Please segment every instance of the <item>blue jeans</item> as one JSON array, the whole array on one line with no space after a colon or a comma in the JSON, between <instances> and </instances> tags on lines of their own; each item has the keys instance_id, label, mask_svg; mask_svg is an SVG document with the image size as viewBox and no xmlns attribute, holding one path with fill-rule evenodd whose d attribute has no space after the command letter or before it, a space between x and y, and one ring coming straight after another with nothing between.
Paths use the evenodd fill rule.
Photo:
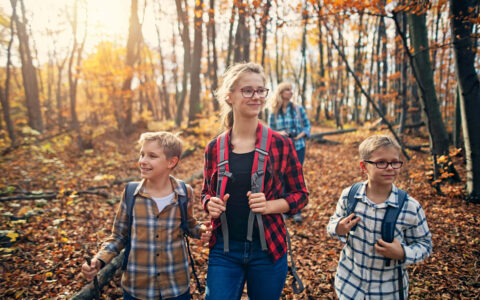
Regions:
<instances>
[{"instance_id":1,"label":"blue jeans","mask_svg":"<svg viewBox=\"0 0 480 300\"><path fill-rule=\"evenodd\" d=\"M278 300L283 289L287 274L288 267L286 254L275 262L272 262L266 251L261 251L261 246L259 241L249 242L242 242L231 240L229 242L230 252L223 252L223 238L219 237L215 245L210 251L207 275L206 300L233 300L241 298L245 283L247 283L247 292L249 299L256 300Z\"/></svg>"},{"instance_id":2,"label":"blue jeans","mask_svg":"<svg viewBox=\"0 0 480 300\"><path fill-rule=\"evenodd\" d=\"M296 150L297 156L302 166L303 166L304 161L305 157L306 149L304 146L304 148Z\"/></svg>"},{"instance_id":3,"label":"blue jeans","mask_svg":"<svg viewBox=\"0 0 480 300\"><path fill-rule=\"evenodd\" d=\"M186 292L185 294L176 297L170 298L166 298L169 300L189 300L191 299L190 294L190 292ZM123 299L126 300L135 300L138 299L133 297L124 290L123 291Z\"/></svg>"}]
</instances>

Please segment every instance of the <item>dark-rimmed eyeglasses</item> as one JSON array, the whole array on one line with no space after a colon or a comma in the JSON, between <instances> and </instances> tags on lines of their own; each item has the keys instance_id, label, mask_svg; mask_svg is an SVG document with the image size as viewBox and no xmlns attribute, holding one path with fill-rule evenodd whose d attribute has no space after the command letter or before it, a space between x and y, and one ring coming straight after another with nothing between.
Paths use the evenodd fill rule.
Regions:
<instances>
[{"instance_id":1,"label":"dark-rimmed eyeglasses","mask_svg":"<svg viewBox=\"0 0 480 300\"><path fill-rule=\"evenodd\" d=\"M258 96L259 97L263 98L267 96L269 91L269 89L265 88L254 89L254 88L247 87L239 89L241 92L243 97L248 98L253 98L254 94L256 93Z\"/></svg>"},{"instance_id":2,"label":"dark-rimmed eyeglasses","mask_svg":"<svg viewBox=\"0 0 480 300\"><path fill-rule=\"evenodd\" d=\"M391 162L381 161L374 162L374 161L365 160L363 161L370 164L374 164L378 169L387 169L390 164L393 169L398 169L402 167L403 165L403 161L395 161Z\"/></svg>"}]
</instances>

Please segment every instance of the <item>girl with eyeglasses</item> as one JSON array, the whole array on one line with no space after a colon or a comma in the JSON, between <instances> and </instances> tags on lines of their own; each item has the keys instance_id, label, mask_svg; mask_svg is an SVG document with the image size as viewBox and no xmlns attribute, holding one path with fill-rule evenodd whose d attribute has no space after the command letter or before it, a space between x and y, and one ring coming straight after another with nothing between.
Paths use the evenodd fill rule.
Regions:
<instances>
[{"instance_id":1,"label":"girl with eyeglasses","mask_svg":"<svg viewBox=\"0 0 480 300\"><path fill-rule=\"evenodd\" d=\"M202 205L211 218L212 228L207 277L206 300L240 299L246 282L249 299L276 300L280 298L287 275L287 256L286 231L282 213L295 213L306 205L308 193L306 189L300 163L296 155L292 142L261 124L258 117L264 106L268 90L265 86L265 76L261 66L254 63L233 64L223 75L221 87L215 92L222 109L222 120L224 131L224 149L216 138L207 145L205 153L204 178L202 193ZM253 192L252 174L259 162L259 143L264 140L263 133L269 132L269 150L264 153L266 161L265 167L261 173L263 188L260 192ZM219 163L222 151L227 151L229 171L225 171L224 162ZM254 212L258 218L253 220L253 229L249 232L249 215ZM221 186L226 181L225 189L217 196L217 185Z\"/></svg>"}]
</instances>

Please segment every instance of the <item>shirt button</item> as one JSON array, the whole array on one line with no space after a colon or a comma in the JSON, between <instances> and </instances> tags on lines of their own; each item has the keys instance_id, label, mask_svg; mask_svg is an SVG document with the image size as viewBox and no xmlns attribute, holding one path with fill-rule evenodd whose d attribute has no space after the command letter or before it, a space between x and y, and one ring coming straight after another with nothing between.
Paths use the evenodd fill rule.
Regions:
<instances>
[{"instance_id":1,"label":"shirt button","mask_svg":"<svg viewBox=\"0 0 480 300\"><path fill-rule=\"evenodd\" d=\"M159 235L156 235L156 238L159 238Z\"/></svg>"},{"instance_id":2,"label":"shirt button","mask_svg":"<svg viewBox=\"0 0 480 300\"><path fill-rule=\"evenodd\" d=\"M156 255L158 258L159 254L159 253L157 253Z\"/></svg>"},{"instance_id":3,"label":"shirt button","mask_svg":"<svg viewBox=\"0 0 480 300\"><path fill-rule=\"evenodd\" d=\"M160 276L160 273L157 273L157 276Z\"/></svg>"}]
</instances>

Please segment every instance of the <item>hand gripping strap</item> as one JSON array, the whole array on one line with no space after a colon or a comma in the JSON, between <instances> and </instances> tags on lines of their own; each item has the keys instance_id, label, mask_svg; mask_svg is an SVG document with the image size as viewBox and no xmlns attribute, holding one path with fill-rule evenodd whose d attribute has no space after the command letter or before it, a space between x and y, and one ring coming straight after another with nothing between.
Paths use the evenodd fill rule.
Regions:
<instances>
[{"instance_id":1,"label":"hand gripping strap","mask_svg":"<svg viewBox=\"0 0 480 300\"><path fill-rule=\"evenodd\" d=\"M347 214L346 217L347 217L352 213L354 213L358 200L355 196L358 190L362 183L361 182L357 182L351 187L347 197L347 206L346 210ZM354 225L351 229L350 231L352 232L355 231L357 225Z\"/></svg>"},{"instance_id":2,"label":"hand gripping strap","mask_svg":"<svg viewBox=\"0 0 480 300\"><path fill-rule=\"evenodd\" d=\"M233 174L229 172L228 155L228 148L226 134L228 133L224 133L217 138L217 165L219 169L218 172L216 196L223 200L224 193L226 188L227 181ZM224 252L229 252L228 226L225 212L222 212L220 216L221 225L223 238L224 242Z\"/></svg>"},{"instance_id":3,"label":"hand gripping strap","mask_svg":"<svg viewBox=\"0 0 480 300\"><path fill-rule=\"evenodd\" d=\"M261 131L261 137L259 141L256 145L255 152L254 161L252 169L251 185L252 193L258 193L262 192L264 183L264 177L268 153L271 136L271 133L266 126L262 125ZM266 251L267 247L264 228L262 215L259 213L254 213L250 210L248 221L247 234L247 240L252 241L254 219L256 218L259 230L259 234L262 250Z\"/></svg>"},{"instance_id":4,"label":"hand gripping strap","mask_svg":"<svg viewBox=\"0 0 480 300\"><path fill-rule=\"evenodd\" d=\"M396 223L403 206L406 199L407 194L405 191L398 189L398 207L388 206L387 208L384 217L382 221L381 229L382 239L386 242L390 243L394 241L395 227ZM386 265L390 267L391 259L386 259Z\"/></svg>"}]
</instances>

